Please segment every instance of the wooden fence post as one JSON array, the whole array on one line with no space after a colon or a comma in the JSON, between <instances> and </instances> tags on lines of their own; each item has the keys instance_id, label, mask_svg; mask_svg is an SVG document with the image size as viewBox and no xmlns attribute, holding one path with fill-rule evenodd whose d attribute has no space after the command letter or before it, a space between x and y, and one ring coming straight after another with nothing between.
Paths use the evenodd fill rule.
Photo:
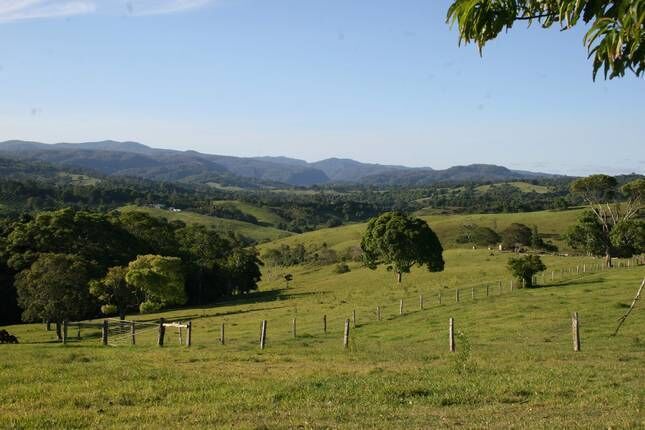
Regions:
<instances>
[{"instance_id":1,"label":"wooden fence post","mask_svg":"<svg viewBox=\"0 0 645 430\"><path fill-rule=\"evenodd\" d=\"M262 320L261 327L260 343L260 347L262 350L265 349L266 343L266 336L267 320Z\"/></svg>"},{"instance_id":2,"label":"wooden fence post","mask_svg":"<svg viewBox=\"0 0 645 430\"><path fill-rule=\"evenodd\" d=\"M296 319L295 316L292 320L292 337L295 338L297 337L297 326Z\"/></svg>"},{"instance_id":3,"label":"wooden fence post","mask_svg":"<svg viewBox=\"0 0 645 430\"><path fill-rule=\"evenodd\" d=\"M486 297L490 296L489 295L489 285L486 285Z\"/></svg>"},{"instance_id":4,"label":"wooden fence post","mask_svg":"<svg viewBox=\"0 0 645 430\"><path fill-rule=\"evenodd\" d=\"M221 345L225 345L225 323L221 323L220 334L220 343Z\"/></svg>"},{"instance_id":5,"label":"wooden fence post","mask_svg":"<svg viewBox=\"0 0 645 430\"><path fill-rule=\"evenodd\" d=\"M102 344L105 346L109 345L108 344L108 337L109 325L109 321L106 319L103 320L102 333Z\"/></svg>"},{"instance_id":6,"label":"wooden fence post","mask_svg":"<svg viewBox=\"0 0 645 430\"><path fill-rule=\"evenodd\" d=\"M551 279L553 282L554 279L554 275L555 277L554 272L553 270L551 273Z\"/></svg>"},{"instance_id":7,"label":"wooden fence post","mask_svg":"<svg viewBox=\"0 0 645 430\"><path fill-rule=\"evenodd\" d=\"M473 286L471 289L471 299L474 300L475 298L475 290Z\"/></svg>"},{"instance_id":8,"label":"wooden fence post","mask_svg":"<svg viewBox=\"0 0 645 430\"><path fill-rule=\"evenodd\" d=\"M178 337L179 345L181 345L183 344L182 333L182 327L180 326L178 326ZM181 324L181 321L178 323Z\"/></svg>"},{"instance_id":9,"label":"wooden fence post","mask_svg":"<svg viewBox=\"0 0 645 430\"><path fill-rule=\"evenodd\" d=\"M345 323L343 340L343 344L344 348L348 348L349 342L350 324L350 320L346 318Z\"/></svg>"},{"instance_id":10,"label":"wooden fence post","mask_svg":"<svg viewBox=\"0 0 645 430\"><path fill-rule=\"evenodd\" d=\"M357 310L353 309L352 314L352 324L355 329L357 324L356 317L356 311Z\"/></svg>"},{"instance_id":11,"label":"wooden fence post","mask_svg":"<svg viewBox=\"0 0 645 430\"><path fill-rule=\"evenodd\" d=\"M133 321L131 321L130 324L131 343L133 345L137 344L136 343L136 323Z\"/></svg>"},{"instance_id":12,"label":"wooden fence post","mask_svg":"<svg viewBox=\"0 0 645 430\"><path fill-rule=\"evenodd\" d=\"M376 307L377 319L379 321L381 321L381 310L380 306L378 306Z\"/></svg>"},{"instance_id":13,"label":"wooden fence post","mask_svg":"<svg viewBox=\"0 0 645 430\"><path fill-rule=\"evenodd\" d=\"M438 295L439 306L440 305L442 304L442 297L441 290Z\"/></svg>"},{"instance_id":14,"label":"wooden fence post","mask_svg":"<svg viewBox=\"0 0 645 430\"><path fill-rule=\"evenodd\" d=\"M81 340L81 325L79 322L77 325L77 340Z\"/></svg>"},{"instance_id":15,"label":"wooden fence post","mask_svg":"<svg viewBox=\"0 0 645 430\"><path fill-rule=\"evenodd\" d=\"M163 347L164 344L165 328L164 324L165 320L164 318L160 318L158 334L158 346Z\"/></svg>"},{"instance_id":16,"label":"wooden fence post","mask_svg":"<svg viewBox=\"0 0 645 430\"><path fill-rule=\"evenodd\" d=\"M327 316L325 315L323 315L323 330L324 334L327 334Z\"/></svg>"},{"instance_id":17,"label":"wooden fence post","mask_svg":"<svg viewBox=\"0 0 645 430\"><path fill-rule=\"evenodd\" d=\"M67 320L63 320L62 339L62 343L65 344L67 343L68 327L68 322Z\"/></svg>"},{"instance_id":18,"label":"wooden fence post","mask_svg":"<svg viewBox=\"0 0 645 430\"><path fill-rule=\"evenodd\" d=\"M420 295L419 298L419 302L420 310L424 310L424 308L423 295Z\"/></svg>"},{"instance_id":19,"label":"wooden fence post","mask_svg":"<svg viewBox=\"0 0 645 430\"><path fill-rule=\"evenodd\" d=\"M403 299L400 299L400 303L399 312L400 310L399 314L402 315L403 315Z\"/></svg>"},{"instance_id":20,"label":"wooden fence post","mask_svg":"<svg viewBox=\"0 0 645 430\"><path fill-rule=\"evenodd\" d=\"M583 273L586 273L586 264L583 264Z\"/></svg>"},{"instance_id":21,"label":"wooden fence post","mask_svg":"<svg viewBox=\"0 0 645 430\"><path fill-rule=\"evenodd\" d=\"M189 347L192 345L192 321L188 321L187 323L186 332L186 346Z\"/></svg>"},{"instance_id":22,"label":"wooden fence post","mask_svg":"<svg viewBox=\"0 0 645 430\"><path fill-rule=\"evenodd\" d=\"M456 302L459 302L460 297L459 290L460 289L456 289Z\"/></svg>"},{"instance_id":23,"label":"wooden fence post","mask_svg":"<svg viewBox=\"0 0 645 430\"><path fill-rule=\"evenodd\" d=\"M451 318L449 318L449 348L450 352L455 352L454 330L454 320L451 316Z\"/></svg>"},{"instance_id":24,"label":"wooden fence post","mask_svg":"<svg viewBox=\"0 0 645 430\"><path fill-rule=\"evenodd\" d=\"M574 312L572 319L572 327L573 345L573 349L576 353L577 352L581 350L580 346L579 325L578 313Z\"/></svg>"},{"instance_id":25,"label":"wooden fence post","mask_svg":"<svg viewBox=\"0 0 645 430\"><path fill-rule=\"evenodd\" d=\"M514 286L513 279L511 279L510 284L510 291L513 292Z\"/></svg>"},{"instance_id":26,"label":"wooden fence post","mask_svg":"<svg viewBox=\"0 0 645 430\"><path fill-rule=\"evenodd\" d=\"M52 321L48 320L46 322L46 331L51 331L51 322Z\"/></svg>"}]
</instances>

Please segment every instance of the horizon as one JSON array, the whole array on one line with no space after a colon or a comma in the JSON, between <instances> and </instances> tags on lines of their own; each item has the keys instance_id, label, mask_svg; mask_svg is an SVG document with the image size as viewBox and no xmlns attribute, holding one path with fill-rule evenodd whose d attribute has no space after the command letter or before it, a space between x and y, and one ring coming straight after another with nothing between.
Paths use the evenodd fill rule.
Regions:
<instances>
[{"instance_id":1,"label":"horizon","mask_svg":"<svg viewBox=\"0 0 645 430\"><path fill-rule=\"evenodd\" d=\"M245 156L233 154L225 154L199 151L195 149L179 149L168 147L163 148L132 140L103 139L79 142L68 142L60 141L50 142L36 141L21 139L9 139L0 141L1 144L13 141L36 143L49 145L66 144L77 145L91 143L101 143L105 142L124 143L128 143L142 145L148 148L157 150L171 150L181 152L196 152L207 155L222 156L253 159L264 158L282 158L305 162L309 164L313 164L331 159L352 161L364 164L374 164L384 166L397 167L415 169L431 169L436 171L443 170L455 167L465 167L475 165L487 165L503 167L516 171L527 171L533 173L539 173L560 176L566 176L573 177L585 175L579 175L539 170L530 170L518 168L514 168L501 164L476 162L474 163L459 163L443 168L439 168L429 165L425 165L413 166L401 164L389 164L385 162L376 162L366 161L359 159L334 156L318 159L309 159L299 158L285 154L249 156ZM612 172L594 171L588 174L626 175L642 175L644 172L630 171L625 170Z\"/></svg>"},{"instance_id":2,"label":"horizon","mask_svg":"<svg viewBox=\"0 0 645 430\"><path fill-rule=\"evenodd\" d=\"M153 147L244 157L283 156L310 161L338 157L369 163L443 169L457 165L494 164L514 169L580 176L600 172L612 174L645 172L645 113L643 80L629 75L620 79L591 81L591 64L581 43L585 27L575 28L564 32L520 25L487 45L481 58L473 46L458 46L457 30L444 23L449 1L434 2L412 1L403 7L389 2L341 2L161 0L111 2L106 0L35 0L21 5L0 3L0 38L11 40L0 63L0 88L3 92L0 123L4 138L48 142L98 141L109 135L115 140L144 142Z\"/></svg>"}]
</instances>

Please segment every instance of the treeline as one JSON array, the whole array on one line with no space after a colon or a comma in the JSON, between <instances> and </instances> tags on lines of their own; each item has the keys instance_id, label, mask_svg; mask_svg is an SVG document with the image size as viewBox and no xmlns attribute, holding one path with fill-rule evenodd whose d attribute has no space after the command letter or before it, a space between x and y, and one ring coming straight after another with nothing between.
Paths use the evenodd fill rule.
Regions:
<instances>
[{"instance_id":1,"label":"treeline","mask_svg":"<svg viewBox=\"0 0 645 430\"><path fill-rule=\"evenodd\" d=\"M531 248L536 251L553 252L558 252L558 247L549 241L545 241L534 224L532 228L520 223L513 223L499 233L490 228L471 223L471 224L463 224L456 239L456 243L465 244L471 244L475 246L486 246L501 245L504 250L513 250L518 252L522 251L526 248Z\"/></svg>"},{"instance_id":2,"label":"treeline","mask_svg":"<svg viewBox=\"0 0 645 430\"><path fill-rule=\"evenodd\" d=\"M262 255L262 261L270 266L279 266L286 267L303 264L320 265L328 265L337 263L358 262L362 261L362 249L358 246L350 246L340 251L330 248L325 242L321 245L311 245L308 247L300 243L291 246L284 244L276 248L267 249Z\"/></svg>"},{"instance_id":3,"label":"treeline","mask_svg":"<svg viewBox=\"0 0 645 430\"><path fill-rule=\"evenodd\" d=\"M131 310L154 310L177 304L209 304L225 296L246 293L256 289L261 276L259 259L255 250L246 248L232 235L226 236L202 226L187 226L180 222L170 222L138 212L121 213L117 212L103 213L66 208L61 210L26 215L0 221L0 323L17 322L21 316L24 321L77 319L99 315L100 308L111 313L121 313Z\"/></svg>"}]
</instances>

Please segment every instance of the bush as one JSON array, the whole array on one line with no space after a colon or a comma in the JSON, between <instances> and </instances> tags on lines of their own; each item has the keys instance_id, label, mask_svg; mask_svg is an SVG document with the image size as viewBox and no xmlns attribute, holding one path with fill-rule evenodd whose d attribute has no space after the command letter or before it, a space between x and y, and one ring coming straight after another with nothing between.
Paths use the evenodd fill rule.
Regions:
<instances>
[{"instance_id":1,"label":"bush","mask_svg":"<svg viewBox=\"0 0 645 430\"><path fill-rule=\"evenodd\" d=\"M508 262L508 267L511 272L518 280L523 281L525 286L529 288L533 286L533 276L542 271L546 270L546 267L539 256L535 255L529 255L517 258L510 258Z\"/></svg>"},{"instance_id":2,"label":"bush","mask_svg":"<svg viewBox=\"0 0 645 430\"><path fill-rule=\"evenodd\" d=\"M347 273L351 271L351 270L347 264L345 263L340 263L336 265L334 269L334 273L341 274Z\"/></svg>"},{"instance_id":3,"label":"bush","mask_svg":"<svg viewBox=\"0 0 645 430\"><path fill-rule=\"evenodd\" d=\"M532 230L524 224L513 223L501 233L503 249L517 249L522 247L531 245L531 240L533 236Z\"/></svg>"}]
</instances>

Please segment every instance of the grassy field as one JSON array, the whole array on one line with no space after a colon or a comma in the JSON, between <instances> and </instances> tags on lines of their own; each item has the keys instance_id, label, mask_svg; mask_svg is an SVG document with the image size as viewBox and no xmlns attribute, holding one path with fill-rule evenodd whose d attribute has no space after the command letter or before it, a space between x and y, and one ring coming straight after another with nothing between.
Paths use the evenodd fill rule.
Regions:
<instances>
[{"instance_id":1,"label":"grassy field","mask_svg":"<svg viewBox=\"0 0 645 430\"><path fill-rule=\"evenodd\" d=\"M334 275L329 267L293 267L294 282L287 290L282 279L285 270L266 268L261 290L251 296L210 307L175 310L156 315L132 316L138 320L173 319L194 321L193 347L179 347L176 332L169 329L164 349L154 346L155 329L140 332L136 346L101 347L93 332L83 331L84 340L62 346L39 324L7 327L22 340L20 345L1 345L0 375L0 428L353 428L643 428L645 341L642 330L645 316L641 308L634 311L617 338L609 336L645 274L645 266L581 274L560 271L599 262L590 258L544 257L549 270L543 288L510 290L509 277L504 268L508 255L478 250L452 249L445 252L446 269L442 274L416 270L395 287L392 274L382 270L373 271L353 265L350 273ZM580 312L582 352L572 352L570 314ZM349 349L342 348L343 322L356 309L357 325L351 329ZM447 329L449 317L456 318L457 353L449 353ZM258 347L259 327L262 319L268 320L268 345L262 352ZM221 323L226 323L226 346L217 342ZM297 320L297 338L291 337L292 318ZM382 321L376 321L375 306L382 306ZM322 315L327 315L328 333L322 331ZM461 302L455 303L455 287L461 289ZM419 310L419 294L424 296L425 310ZM399 315L399 301L404 300L404 315ZM556 269L554 282L549 276Z\"/></svg>"},{"instance_id":2,"label":"grassy field","mask_svg":"<svg viewBox=\"0 0 645 430\"><path fill-rule=\"evenodd\" d=\"M245 213L254 216L260 223L264 223L276 226L281 223L286 223L287 221L267 208L240 201L223 200L221 201L216 201L213 203L224 205L230 205L235 207Z\"/></svg>"},{"instance_id":3,"label":"grassy field","mask_svg":"<svg viewBox=\"0 0 645 430\"><path fill-rule=\"evenodd\" d=\"M178 212L172 212L162 209L130 205L122 207L118 210L125 212L130 211L138 211L147 213L152 216L164 218L170 221L178 220L190 224L198 224L212 227L221 231L232 231L241 235L259 242L278 239L292 235L292 233L271 227L262 226L241 221L221 218L198 214L193 212L186 211Z\"/></svg>"},{"instance_id":4,"label":"grassy field","mask_svg":"<svg viewBox=\"0 0 645 430\"><path fill-rule=\"evenodd\" d=\"M485 192L489 190L492 186L509 185L518 189L523 192L529 193L530 192L535 192L539 194L543 194L552 191L550 187L528 183L528 182L517 181L513 182L501 183L493 185L482 185L475 188L478 192Z\"/></svg>"},{"instance_id":5,"label":"grassy field","mask_svg":"<svg viewBox=\"0 0 645 430\"><path fill-rule=\"evenodd\" d=\"M564 211L544 211L524 213L490 214L442 215L431 215L415 214L428 222L431 227L438 235L444 248L453 248L458 246L455 241L462 225L475 223L481 226L489 227L499 232L512 223L522 223L529 226L537 225L540 233L553 242L564 251L570 250L559 237L566 231L567 227L573 224L582 212L582 208ZM365 223L360 223L333 228L323 229L294 236L266 244L262 247L273 247L279 244L289 244L302 243L306 245L320 245L324 243L335 249L340 250L350 246L358 245L366 227ZM468 245L459 245L463 247Z\"/></svg>"}]
</instances>

